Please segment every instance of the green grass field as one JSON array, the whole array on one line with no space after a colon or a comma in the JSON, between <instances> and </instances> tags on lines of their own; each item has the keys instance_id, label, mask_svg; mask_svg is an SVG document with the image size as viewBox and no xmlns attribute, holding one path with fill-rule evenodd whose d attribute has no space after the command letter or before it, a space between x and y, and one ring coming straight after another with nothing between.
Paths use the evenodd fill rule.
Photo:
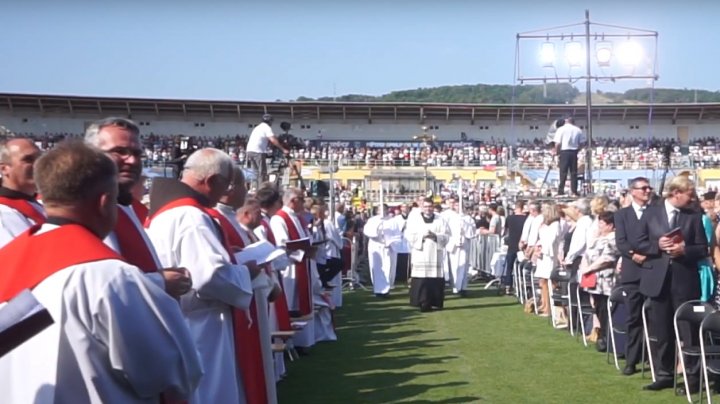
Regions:
<instances>
[{"instance_id":1,"label":"green grass field","mask_svg":"<svg viewBox=\"0 0 720 404\"><path fill-rule=\"evenodd\" d=\"M513 297L497 296L496 290L486 291L474 284L468 298L448 297L443 312L422 313L408 306L407 289L396 289L390 299L378 299L368 292L356 291L345 293L343 307L335 314L339 341L321 343L312 348L310 355L288 364L288 377L279 383L279 399L281 403L530 403L682 403L685 399L674 395L671 389L660 392L642 391L642 385L649 383L649 373L644 380L639 374L629 377L623 376L592 347L586 348L566 331L552 329L547 320L524 314L520 306Z\"/></svg>"}]
</instances>

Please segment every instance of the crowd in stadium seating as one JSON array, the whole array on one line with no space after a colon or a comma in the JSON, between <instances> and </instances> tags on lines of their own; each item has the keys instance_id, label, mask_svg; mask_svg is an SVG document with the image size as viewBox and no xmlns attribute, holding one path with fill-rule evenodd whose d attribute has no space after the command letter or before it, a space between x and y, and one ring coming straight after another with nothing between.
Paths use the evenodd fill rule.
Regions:
<instances>
[{"instance_id":1,"label":"crowd in stadium seating","mask_svg":"<svg viewBox=\"0 0 720 404\"><path fill-rule=\"evenodd\" d=\"M532 140L521 139L514 146L503 140L493 139L486 143L476 142L471 146L458 147L443 145L433 145L427 148L409 144L405 147L333 147L326 143L306 142L307 148L292 151L291 156L305 161L306 166L332 158L345 166L370 167L392 166L396 167L413 166L421 167L425 164L431 167L481 167L504 166L508 163L508 153L512 154L511 163L517 161L520 167L542 169L553 163L553 157L543 138L536 138ZM704 168L720 167L720 155L716 139L711 137L693 140L684 151L676 140L664 139L637 138L594 138L594 166L599 168L626 169L656 168L662 165L664 151L669 148L673 166ZM170 161L177 158L185 151L205 147L214 147L225 151L238 162L244 162L247 136L235 135L199 137L175 135L160 135L150 134L142 137L148 162L159 163ZM71 133L34 134L24 133L19 135L34 138L45 150L60 139L79 136ZM584 153L580 152L579 161L584 161Z\"/></svg>"}]
</instances>

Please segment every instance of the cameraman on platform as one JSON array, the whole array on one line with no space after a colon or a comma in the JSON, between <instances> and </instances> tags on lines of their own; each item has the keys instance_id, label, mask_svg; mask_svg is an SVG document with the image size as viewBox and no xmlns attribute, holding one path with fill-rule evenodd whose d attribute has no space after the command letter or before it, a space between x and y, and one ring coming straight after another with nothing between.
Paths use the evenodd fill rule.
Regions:
<instances>
[{"instance_id":1,"label":"cameraman on platform","mask_svg":"<svg viewBox=\"0 0 720 404\"><path fill-rule=\"evenodd\" d=\"M259 188L260 184L268 180L267 167L266 160L267 156L270 152L268 145L268 141L280 149L281 149L284 155L289 155L289 150L282 146L282 145L273 132L271 126L273 122L273 117L269 114L264 114L262 118L263 122L256 126L251 133L246 146L246 158L248 166L256 172L255 190Z\"/></svg>"}]
</instances>

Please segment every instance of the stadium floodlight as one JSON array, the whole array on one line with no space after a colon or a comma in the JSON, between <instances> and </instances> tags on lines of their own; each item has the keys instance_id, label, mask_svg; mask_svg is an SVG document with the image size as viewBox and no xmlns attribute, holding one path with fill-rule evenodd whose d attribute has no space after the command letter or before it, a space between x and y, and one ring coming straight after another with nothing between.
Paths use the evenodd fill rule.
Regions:
<instances>
[{"instance_id":1,"label":"stadium floodlight","mask_svg":"<svg viewBox=\"0 0 720 404\"><path fill-rule=\"evenodd\" d=\"M541 45L540 54L540 58L542 65L542 67L546 67L550 68L554 67L555 59L555 48L554 43L550 42L545 42Z\"/></svg>"},{"instance_id":2,"label":"stadium floodlight","mask_svg":"<svg viewBox=\"0 0 720 404\"><path fill-rule=\"evenodd\" d=\"M582 63L585 53L582 46L580 42L574 41L565 44L565 56L570 67L580 67Z\"/></svg>"},{"instance_id":3,"label":"stadium floodlight","mask_svg":"<svg viewBox=\"0 0 720 404\"><path fill-rule=\"evenodd\" d=\"M610 66L610 64L612 57L612 43L607 41L601 42L596 42L596 58L599 66L606 67Z\"/></svg>"},{"instance_id":4,"label":"stadium floodlight","mask_svg":"<svg viewBox=\"0 0 720 404\"><path fill-rule=\"evenodd\" d=\"M636 42L628 40L618 45L617 55L618 61L622 64L629 67L634 67L638 65L642 58L643 50L641 46Z\"/></svg>"}]
</instances>

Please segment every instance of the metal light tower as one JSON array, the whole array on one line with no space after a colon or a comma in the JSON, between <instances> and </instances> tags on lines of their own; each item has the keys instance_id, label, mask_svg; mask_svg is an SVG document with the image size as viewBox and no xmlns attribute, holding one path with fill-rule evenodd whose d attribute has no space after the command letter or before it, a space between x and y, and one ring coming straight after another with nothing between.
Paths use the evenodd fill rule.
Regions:
<instances>
[{"instance_id":1,"label":"metal light tower","mask_svg":"<svg viewBox=\"0 0 720 404\"><path fill-rule=\"evenodd\" d=\"M613 83L618 80L632 79L649 81L652 87L659 77L657 73L657 48L658 32L650 30L590 22L589 10L585 10L585 22L520 33L516 35L516 47L515 78L521 85L525 83L558 83L565 82L573 84L580 80L585 80L586 135L587 141L585 168L585 179L588 185L588 191L592 192L593 143L592 112L592 81ZM541 71L537 70L537 63L522 64L521 55L523 46L536 46L540 42ZM557 45L564 45L565 63L559 63L555 50ZM595 58L590 57L593 44L595 49ZM557 110L567 110L560 106ZM583 40L585 49L579 40ZM593 70L599 72L593 75Z\"/></svg>"}]
</instances>

